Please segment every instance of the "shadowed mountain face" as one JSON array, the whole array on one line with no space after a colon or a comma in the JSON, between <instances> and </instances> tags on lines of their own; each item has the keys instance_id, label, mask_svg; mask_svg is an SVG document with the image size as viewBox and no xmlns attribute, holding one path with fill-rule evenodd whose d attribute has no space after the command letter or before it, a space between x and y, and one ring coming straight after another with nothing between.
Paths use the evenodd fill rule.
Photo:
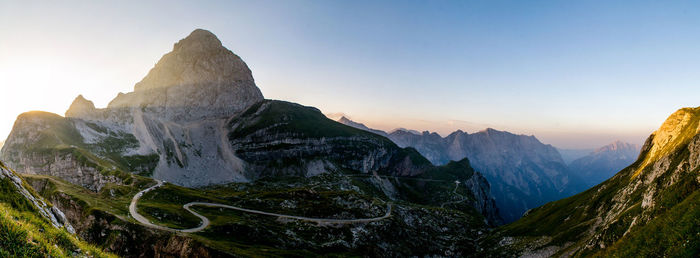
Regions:
<instances>
[{"instance_id":1,"label":"shadowed mountain face","mask_svg":"<svg viewBox=\"0 0 700 258\"><path fill-rule=\"evenodd\" d=\"M531 211L521 219L502 228L490 237L492 256L561 256L642 257L696 257L700 252L700 236L699 232L700 205L700 108L684 108L672 114L646 141L639 156L633 164L621 170L611 178L580 194L544 205ZM615 144L605 149L629 149L632 154L632 147L621 144Z\"/></svg>"},{"instance_id":2,"label":"shadowed mountain face","mask_svg":"<svg viewBox=\"0 0 700 258\"><path fill-rule=\"evenodd\" d=\"M640 146L636 145L617 141L613 143L597 149L588 155L575 160L569 165L571 172L580 176L586 184L586 187L591 187L606 180L622 169L632 164L638 158Z\"/></svg>"},{"instance_id":3,"label":"shadowed mountain face","mask_svg":"<svg viewBox=\"0 0 700 258\"><path fill-rule=\"evenodd\" d=\"M584 189L580 179L569 171L567 166L555 148L550 145L543 144L533 136L518 135L489 128L480 132L469 134L460 130L453 133L444 138L436 133L425 132L419 134L405 130L396 130L388 134L380 131L401 147L413 147L434 164L445 164L450 161L468 158L475 169L483 173L492 186L492 190L502 217L508 222L516 220L529 209L534 208L547 202L570 196ZM377 132L359 123L353 122L348 119L342 119L338 121L365 131Z\"/></svg>"}]
</instances>

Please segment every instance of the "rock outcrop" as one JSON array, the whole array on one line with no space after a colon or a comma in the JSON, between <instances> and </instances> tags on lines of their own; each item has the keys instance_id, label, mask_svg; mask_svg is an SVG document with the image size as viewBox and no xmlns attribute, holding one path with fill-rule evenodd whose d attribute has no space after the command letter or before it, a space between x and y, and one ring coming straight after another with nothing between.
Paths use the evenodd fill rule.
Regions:
<instances>
[{"instance_id":1,"label":"rock outcrop","mask_svg":"<svg viewBox=\"0 0 700 258\"><path fill-rule=\"evenodd\" d=\"M16 198L23 198L32 205L33 209L44 218L49 221L51 225L57 228L65 228L69 233L74 234L76 233L74 229L71 225L62 211L56 207L52 207L39 196L36 196L25 187L26 184L24 180L0 162L0 180L6 181L3 184L9 183L13 189L4 189L3 193L10 196L3 196L3 198L9 198L16 195ZM11 191L15 194L8 194L7 191Z\"/></svg>"}]
</instances>

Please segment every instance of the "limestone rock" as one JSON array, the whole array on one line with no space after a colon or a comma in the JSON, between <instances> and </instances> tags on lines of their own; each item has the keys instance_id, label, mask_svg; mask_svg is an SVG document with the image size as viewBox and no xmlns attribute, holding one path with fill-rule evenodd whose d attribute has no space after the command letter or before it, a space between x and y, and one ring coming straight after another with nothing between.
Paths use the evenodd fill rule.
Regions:
<instances>
[{"instance_id":1,"label":"limestone rock","mask_svg":"<svg viewBox=\"0 0 700 258\"><path fill-rule=\"evenodd\" d=\"M229 83L239 81L253 81L252 73L240 57L224 47L217 37L209 31L197 29L188 36L175 44L172 52L165 54L143 79L135 87L135 91L145 91L160 88L181 85L198 85L210 83Z\"/></svg>"},{"instance_id":2,"label":"limestone rock","mask_svg":"<svg viewBox=\"0 0 700 258\"><path fill-rule=\"evenodd\" d=\"M75 117L79 118L87 115L95 111L95 107L93 102L86 99L81 95L79 95L72 103L68 110L66 111L65 116L68 117Z\"/></svg>"},{"instance_id":3,"label":"limestone rock","mask_svg":"<svg viewBox=\"0 0 700 258\"><path fill-rule=\"evenodd\" d=\"M14 186L16 191L29 201L36 209L38 213L49 221L51 225L57 228L61 228L64 227L70 234L75 234L75 230L66 219L62 212L58 208L52 207L44 201L44 199L39 196L34 196L25 186L25 184L21 177L20 177L0 162L0 180L9 179Z\"/></svg>"},{"instance_id":4,"label":"limestone rock","mask_svg":"<svg viewBox=\"0 0 700 258\"><path fill-rule=\"evenodd\" d=\"M255 84L250 70L240 57L224 47L215 35L208 31L197 29L184 39L178 41L170 53L165 54L143 79L135 85L134 92L119 95L109 104L109 108L129 107L134 108L142 108L151 113L156 113L168 120L175 121L190 121L208 118L230 116L263 99L263 95Z\"/></svg>"}]
</instances>

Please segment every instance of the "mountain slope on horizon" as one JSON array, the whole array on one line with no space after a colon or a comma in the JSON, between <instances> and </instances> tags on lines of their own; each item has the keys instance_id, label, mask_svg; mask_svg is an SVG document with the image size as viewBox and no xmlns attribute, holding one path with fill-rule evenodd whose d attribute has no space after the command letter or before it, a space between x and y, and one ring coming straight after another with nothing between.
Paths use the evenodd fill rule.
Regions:
<instances>
[{"instance_id":1,"label":"mountain slope on horizon","mask_svg":"<svg viewBox=\"0 0 700 258\"><path fill-rule=\"evenodd\" d=\"M624 168L632 164L637 158L641 147L635 144L626 143L619 141L615 142L597 149L585 156L572 161L569 165L571 172L579 175L585 182L587 188L595 185L608 179Z\"/></svg>"},{"instance_id":2,"label":"mountain slope on horizon","mask_svg":"<svg viewBox=\"0 0 700 258\"><path fill-rule=\"evenodd\" d=\"M563 256L646 257L696 257L700 252L700 163L700 108L682 108L672 114L646 141L637 160L604 182L580 194L544 205L529 212L522 219L501 228L485 242L493 249L492 256Z\"/></svg>"},{"instance_id":3,"label":"mountain slope on horizon","mask_svg":"<svg viewBox=\"0 0 700 258\"><path fill-rule=\"evenodd\" d=\"M561 154L562 158L567 165L571 164L571 162L577 159L587 156L596 150L595 148L577 149L571 149L557 148L557 151Z\"/></svg>"},{"instance_id":4,"label":"mountain slope on horizon","mask_svg":"<svg viewBox=\"0 0 700 258\"><path fill-rule=\"evenodd\" d=\"M555 148L550 145L543 144L533 136L518 135L489 128L472 134L458 130L445 137L427 131L419 134L406 130L396 130L390 133L381 132L401 147L414 147L434 164L444 164L452 160L468 158L476 170L482 172L492 186L493 193L502 216L508 223L517 219L529 209L534 208L547 202L570 196L585 189L580 183L580 178L575 174L571 173ZM378 131L343 117L339 122L364 130L372 132Z\"/></svg>"}]
</instances>

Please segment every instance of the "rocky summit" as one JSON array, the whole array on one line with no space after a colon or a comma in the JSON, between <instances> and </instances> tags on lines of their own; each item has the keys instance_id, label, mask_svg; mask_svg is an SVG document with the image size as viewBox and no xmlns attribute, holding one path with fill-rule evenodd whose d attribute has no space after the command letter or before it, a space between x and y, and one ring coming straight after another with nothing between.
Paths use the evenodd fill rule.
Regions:
<instances>
[{"instance_id":1,"label":"rocky summit","mask_svg":"<svg viewBox=\"0 0 700 258\"><path fill-rule=\"evenodd\" d=\"M165 120L176 122L183 122L231 116L241 111L250 105L263 99L263 95L255 84L250 69L240 57L224 47L216 36L208 31L199 29L194 31L187 37L176 43L172 51L164 55L141 81L136 84L132 93L120 94L110 102L107 109L89 114L76 113L72 108L67 111L66 116L87 119L106 119L110 113L123 109L132 110L140 110L149 114L157 115ZM80 96L75 102L82 102Z\"/></svg>"}]
</instances>

